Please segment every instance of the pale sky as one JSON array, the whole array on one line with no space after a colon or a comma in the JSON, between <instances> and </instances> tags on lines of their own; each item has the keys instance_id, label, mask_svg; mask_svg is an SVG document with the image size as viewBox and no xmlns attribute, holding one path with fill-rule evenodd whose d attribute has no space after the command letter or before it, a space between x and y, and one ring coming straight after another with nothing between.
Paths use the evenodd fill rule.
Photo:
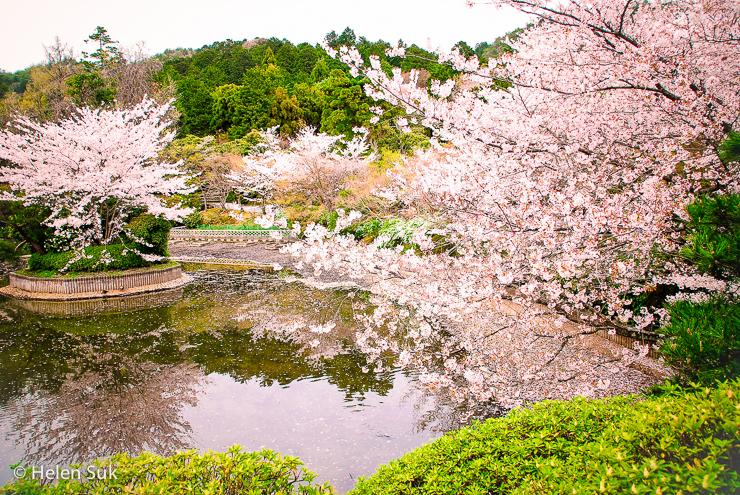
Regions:
<instances>
[{"instance_id":1,"label":"pale sky","mask_svg":"<svg viewBox=\"0 0 740 495\"><path fill-rule=\"evenodd\" d=\"M393 43L400 39L426 48L430 39L432 46L447 49L461 39L472 46L481 41L491 42L500 35L526 24L527 17L512 10L497 9L489 5L480 5L470 9L460 0L275 0L269 1L239 0L128 0L115 2L103 0L26 0L7 2L2 7L3 27L0 31L0 69L13 72L44 61L43 45L52 45L56 36L73 47L78 58L82 50L95 51L83 42L99 26L105 27L110 35L124 47L145 41L151 56L168 48L198 48L216 41L249 39L257 37L287 39L296 44L303 42L318 43L331 29L339 33L349 26L358 35L373 41L380 39Z\"/></svg>"}]
</instances>

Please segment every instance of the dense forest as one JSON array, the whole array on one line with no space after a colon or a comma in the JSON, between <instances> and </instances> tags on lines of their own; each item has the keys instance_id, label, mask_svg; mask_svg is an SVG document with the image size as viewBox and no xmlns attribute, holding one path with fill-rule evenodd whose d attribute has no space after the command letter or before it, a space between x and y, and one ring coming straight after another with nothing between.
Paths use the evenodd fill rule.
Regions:
<instances>
[{"instance_id":1,"label":"dense forest","mask_svg":"<svg viewBox=\"0 0 740 495\"><path fill-rule=\"evenodd\" d=\"M368 127L373 146L404 151L414 147L425 132L419 128L410 136L404 136L393 124L395 115L385 103L384 119L372 125L370 107L375 104L363 91L363 79L350 76L348 67L329 56L321 46L275 39L226 40L196 49L173 49L149 58L137 48L121 49L104 28L100 27L85 41L97 49L77 60L71 50L57 38L55 45L46 48L46 63L13 73L0 73L0 119L5 123L17 112L42 120L57 120L69 114L75 106L126 106L138 102L146 93L161 101L175 98L178 137L215 135L220 142L242 138L251 131L277 126L282 136L294 135L301 127L309 126L330 134L352 136L355 127ZM407 46L401 39L394 45L406 48L407 57L388 57L385 51L393 46L382 40L373 42L347 28L339 36L334 30L325 36L326 45L336 49L344 45L355 45L365 59L376 54L387 73L399 68L406 75L414 68L420 71L418 85L429 85L433 79L445 81L458 75L451 67L436 62L437 55L414 45ZM491 43L482 43L473 48L461 41L455 45L466 57L476 55L484 62L510 49L503 37Z\"/></svg>"}]
</instances>

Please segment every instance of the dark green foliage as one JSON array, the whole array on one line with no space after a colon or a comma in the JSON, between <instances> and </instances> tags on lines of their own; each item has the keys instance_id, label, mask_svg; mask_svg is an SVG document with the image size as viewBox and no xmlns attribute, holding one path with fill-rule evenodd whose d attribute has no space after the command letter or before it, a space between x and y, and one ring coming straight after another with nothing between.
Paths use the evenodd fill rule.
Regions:
<instances>
[{"instance_id":1,"label":"dark green foliage","mask_svg":"<svg viewBox=\"0 0 740 495\"><path fill-rule=\"evenodd\" d=\"M202 136L208 133L213 117L213 98L211 94L212 88L205 84L201 80L194 78L187 78L178 82L178 95L175 105L182 115L179 122L181 135L193 135Z\"/></svg>"},{"instance_id":2,"label":"dark green foliage","mask_svg":"<svg viewBox=\"0 0 740 495\"><path fill-rule=\"evenodd\" d=\"M170 256L167 248L169 232L173 225L166 219L149 214L143 214L130 221L126 227L126 231L133 235L128 236L134 242L134 246L139 252L147 254L154 254L160 256ZM138 241L144 241L143 244Z\"/></svg>"},{"instance_id":3,"label":"dark green foliage","mask_svg":"<svg viewBox=\"0 0 740 495\"><path fill-rule=\"evenodd\" d=\"M18 94L24 93L27 85L30 81L31 73L31 68L30 68L12 73L8 73L0 71L0 94L0 98L11 91Z\"/></svg>"},{"instance_id":4,"label":"dark green foliage","mask_svg":"<svg viewBox=\"0 0 740 495\"><path fill-rule=\"evenodd\" d=\"M257 452L243 452L240 446L233 446L225 453L210 453L200 454L193 450L180 452L170 457L161 457L147 452L133 458L123 454L114 455L111 459L95 461L101 472L107 468L115 471L116 477L102 480L60 480L56 484L41 488L38 481L30 479L30 474L24 479L17 480L0 489L0 495L36 495L136 493L145 494L183 494L202 495L219 493L227 495L246 494L300 494L309 495L330 494L334 491L326 484L320 485L313 483L314 474L303 469L303 465L296 457L282 456L269 450Z\"/></svg>"},{"instance_id":5,"label":"dark green foliage","mask_svg":"<svg viewBox=\"0 0 740 495\"><path fill-rule=\"evenodd\" d=\"M659 331L668 337L661 347L661 351L668 359L669 364L678 368L686 378L710 383L717 379L721 380L740 376L740 303L731 303L722 299L715 299L704 303L691 303L680 301L668 307L671 318L670 323Z\"/></svg>"},{"instance_id":6,"label":"dark green foliage","mask_svg":"<svg viewBox=\"0 0 740 495\"><path fill-rule=\"evenodd\" d=\"M354 135L353 128L358 127L369 126L371 115L368 108L375 102L365 94L362 81L351 78L341 70L336 69L331 72L329 76L316 86L326 95L321 120L321 131L334 135L342 134L350 138Z\"/></svg>"},{"instance_id":7,"label":"dark green foliage","mask_svg":"<svg viewBox=\"0 0 740 495\"><path fill-rule=\"evenodd\" d=\"M57 253L50 253L43 255L35 253L29 258L28 265L30 270L38 271L71 272L89 272L126 269L149 266L154 263L146 261L133 251L119 244L104 246L89 246L84 249L85 257L77 260L70 264L68 263L79 254L74 251L69 251ZM105 259L111 260L106 264Z\"/></svg>"},{"instance_id":8,"label":"dark green foliage","mask_svg":"<svg viewBox=\"0 0 740 495\"><path fill-rule=\"evenodd\" d=\"M17 244L23 241L30 246L33 251L43 254L46 254L45 243L53 234L53 229L42 224L51 213L48 209L33 205L26 206L20 201L0 201L0 225L6 229L5 236L15 240Z\"/></svg>"},{"instance_id":9,"label":"dark green foliage","mask_svg":"<svg viewBox=\"0 0 740 495\"><path fill-rule=\"evenodd\" d=\"M457 431L422 447L378 469L377 473L368 479L359 478L353 494L425 494L581 494L674 493L732 494L740 490L740 400L740 382L734 381L711 388L679 388L667 385L664 395L643 400L633 397L618 397L608 400L590 401L580 398L569 401L543 402L530 409L517 409L506 416Z\"/></svg>"},{"instance_id":10,"label":"dark green foliage","mask_svg":"<svg viewBox=\"0 0 740 495\"><path fill-rule=\"evenodd\" d=\"M180 51L160 56L165 65L156 80L161 84L174 80L178 87L177 108L183 113L180 122L181 135L204 136L209 133L223 133L230 139L238 138L253 130L279 125L281 135L292 135L304 124L332 134L351 134L353 126L368 126L370 116L366 109L373 103L364 93L361 79L350 77L348 67L329 56L322 48L305 43L295 46L286 40L272 38L240 42L230 40L213 44L194 51ZM326 36L332 46L355 45L367 62L372 54L378 56L387 72L398 66L405 72L415 69L427 69L431 79L447 80L458 73L448 66L435 63L437 55L413 45L407 48L408 58L387 57L384 52L391 45L383 41L371 42L347 28L339 35L332 33Z\"/></svg>"},{"instance_id":11,"label":"dark green foliage","mask_svg":"<svg viewBox=\"0 0 740 495\"><path fill-rule=\"evenodd\" d=\"M11 91L11 87L10 83L11 79L7 73L0 71L0 99L2 99Z\"/></svg>"},{"instance_id":12,"label":"dark green foliage","mask_svg":"<svg viewBox=\"0 0 740 495\"><path fill-rule=\"evenodd\" d=\"M700 273L705 273L721 279L735 279L740 278L740 194L730 194L725 196L705 196L700 198L693 204L687 207L690 219L686 226L687 234L686 238L687 242L681 251L681 256L696 266Z\"/></svg>"},{"instance_id":13,"label":"dark green foliage","mask_svg":"<svg viewBox=\"0 0 740 495\"><path fill-rule=\"evenodd\" d=\"M475 48L475 52L482 64L483 63L487 63L489 59L495 59L506 53L513 53L514 51L511 46L511 43L517 40L524 32L524 28L519 28L511 32L498 38L492 43L485 42L476 44Z\"/></svg>"},{"instance_id":14,"label":"dark green foliage","mask_svg":"<svg viewBox=\"0 0 740 495\"><path fill-rule=\"evenodd\" d=\"M84 41L97 45L97 49L91 53L83 51L82 55L87 59L81 62L84 71L76 74L68 79L69 90L77 105L96 106L110 104L115 101L117 92L115 79L108 74L108 70L125 63L120 50L117 46L118 42L112 40L105 28L98 26L95 32Z\"/></svg>"},{"instance_id":15,"label":"dark green foliage","mask_svg":"<svg viewBox=\"0 0 740 495\"><path fill-rule=\"evenodd\" d=\"M27 245L19 246L17 242L10 240L0 239L0 261L6 262L9 261L15 261L22 255L29 254L29 250Z\"/></svg>"},{"instance_id":16,"label":"dark green foliage","mask_svg":"<svg viewBox=\"0 0 740 495\"><path fill-rule=\"evenodd\" d=\"M91 53L83 51L82 55L89 60L83 61L83 65L87 68L92 70L97 69L104 68L108 66L122 61L123 57L121 51L117 46L118 42L112 39L104 27L97 26L96 31L85 40L86 43L92 43L93 46L97 44L97 50Z\"/></svg>"},{"instance_id":17,"label":"dark green foliage","mask_svg":"<svg viewBox=\"0 0 740 495\"><path fill-rule=\"evenodd\" d=\"M721 159L726 162L733 162L740 161L740 134L734 131L729 133L726 139L719 148Z\"/></svg>"},{"instance_id":18,"label":"dark green foliage","mask_svg":"<svg viewBox=\"0 0 740 495\"><path fill-rule=\"evenodd\" d=\"M468 59L476 55L475 50L468 45L465 41L460 41L454 45L452 49L457 49L461 55Z\"/></svg>"}]
</instances>

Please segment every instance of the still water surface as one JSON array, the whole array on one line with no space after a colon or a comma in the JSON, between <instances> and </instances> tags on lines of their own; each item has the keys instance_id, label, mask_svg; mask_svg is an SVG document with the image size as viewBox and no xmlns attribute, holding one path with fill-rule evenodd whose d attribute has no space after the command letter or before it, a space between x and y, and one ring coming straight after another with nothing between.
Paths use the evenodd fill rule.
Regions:
<instances>
[{"instance_id":1,"label":"still water surface","mask_svg":"<svg viewBox=\"0 0 740 495\"><path fill-rule=\"evenodd\" d=\"M341 494L352 487L357 476L372 474L377 467L458 426L456 411L438 397L424 393L413 375L396 371L377 374L361 372L366 359L350 343L354 330L352 299L344 291L321 291L285 281L276 272L201 265L184 266L197 280L183 290L120 301L35 306L7 299L0 301L0 485L13 477L8 465L19 462L48 466L82 463L118 452L139 453L146 450L165 455L181 449L224 451L235 443L249 450L272 449L286 455L297 455L323 481L329 481ZM310 324L338 321L331 335L284 331L298 317Z\"/></svg>"}]
</instances>

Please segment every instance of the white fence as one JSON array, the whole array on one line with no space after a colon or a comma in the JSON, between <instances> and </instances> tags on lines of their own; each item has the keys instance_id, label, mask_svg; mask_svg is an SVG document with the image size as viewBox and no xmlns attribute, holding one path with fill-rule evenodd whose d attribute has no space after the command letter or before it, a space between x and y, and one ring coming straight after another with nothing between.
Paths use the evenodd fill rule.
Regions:
<instances>
[{"instance_id":1,"label":"white fence","mask_svg":"<svg viewBox=\"0 0 740 495\"><path fill-rule=\"evenodd\" d=\"M286 229L258 230L217 229L189 229L185 227L176 227L170 230L169 238L172 240L216 240L230 242L234 242L252 239L267 239L272 238L274 234L279 235L281 239L290 235L290 230Z\"/></svg>"}]
</instances>

